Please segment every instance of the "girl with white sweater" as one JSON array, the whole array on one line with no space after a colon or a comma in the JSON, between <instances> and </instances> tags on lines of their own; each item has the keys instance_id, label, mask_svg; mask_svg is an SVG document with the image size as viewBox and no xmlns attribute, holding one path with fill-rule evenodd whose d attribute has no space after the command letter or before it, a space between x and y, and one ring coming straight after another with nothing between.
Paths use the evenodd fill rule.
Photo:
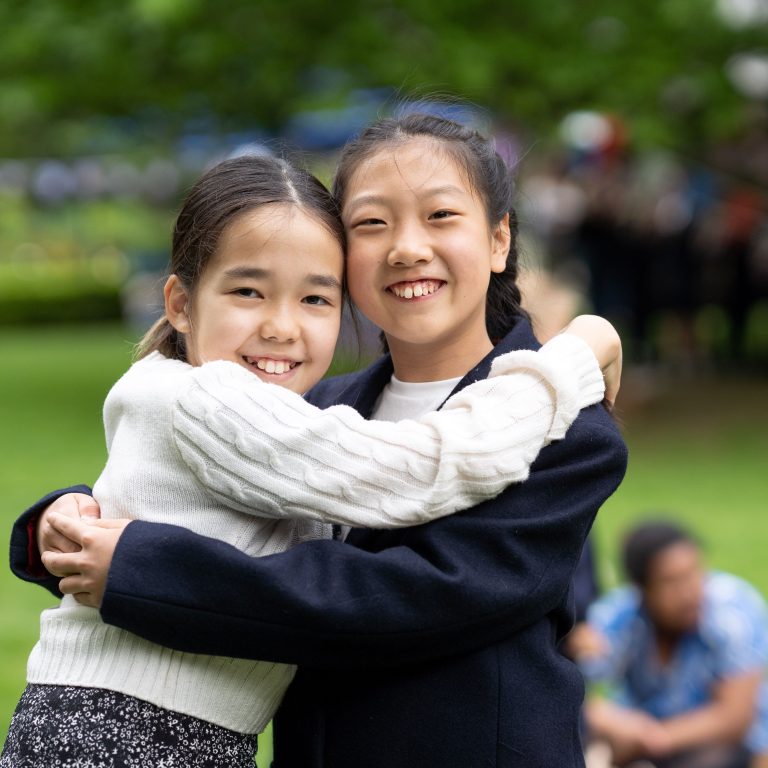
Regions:
<instances>
[{"instance_id":1,"label":"girl with white sweater","mask_svg":"<svg viewBox=\"0 0 768 768\"><path fill-rule=\"evenodd\" d=\"M92 492L104 517L176 523L233 545L254 556L271 555L304 540L335 536L343 526L382 528L416 525L493 498L511 483L523 481L541 446L562 437L580 409L604 398L603 368L610 369L609 390L616 390L621 348L612 326L598 318L581 317L538 352L518 351L497 358L490 378L476 382L419 420L366 421L350 407L314 408L300 396L321 379L331 362L340 325L344 281L343 232L332 197L314 177L274 158L244 157L219 164L200 179L185 201L174 228L171 273L164 290L166 313L141 342L138 360L110 391L103 410L109 459ZM257 735L271 719L295 671L287 665L172 651L102 622L96 609L79 605L68 595L59 607L43 612L40 638L28 661L28 684L13 719L0 766L252 766Z\"/></svg>"}]
</instances>

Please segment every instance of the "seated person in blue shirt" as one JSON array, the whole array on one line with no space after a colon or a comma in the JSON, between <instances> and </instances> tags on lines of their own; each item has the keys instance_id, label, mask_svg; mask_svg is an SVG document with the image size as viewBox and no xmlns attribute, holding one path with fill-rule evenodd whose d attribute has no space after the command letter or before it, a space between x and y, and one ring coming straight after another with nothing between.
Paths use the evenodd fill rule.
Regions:
<instances>
[{"instance_id":1,"label":"seated person in blue shirt","mask_svg":"<svg viewBox=\"0 0 768 768\"><path fill-rule=\"evenodd\" d=\"M601 682L600 693L589 696L584 708L590 739L609 743L616 766L644 765L659 768L765 768L768 764L768 688L763 674L768 652L768 609L761 595L748 583L730 574L706 570L700 546L691 534L671 522L646 522L633 529L624 541L623 565L632 585L616 588L591 606L586 619L568 638L567 653L578 661L588 682Z\"/></svg>"}]
</instances>

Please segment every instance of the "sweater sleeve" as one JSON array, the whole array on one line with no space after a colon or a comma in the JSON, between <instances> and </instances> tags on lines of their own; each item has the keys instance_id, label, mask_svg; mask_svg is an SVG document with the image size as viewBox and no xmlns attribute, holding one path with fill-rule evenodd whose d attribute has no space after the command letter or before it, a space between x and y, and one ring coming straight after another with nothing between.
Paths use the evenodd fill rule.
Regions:
<instances>
[{"instance_id":1,"label":"sweater sleeve","mask_svg":"<svg viewBox=\"0 0 768 768\"><path fill-rule=\"evenodd\" d=\"M228 507L272 517L306 518L372 529L418 525L493 498L511 484L525 480L540 449L552 440L561 439L581 408L603 399L603 380L598 364L588 345L577 337L563 333L537 351L521 350L501 355L494 361L490 378L475 382L448 400L442 409L418 419L397 422L367 421L347 405L320 410L284 388L266 384L238 366L223 362L209 363L194 370L189 385L180 392L174 412L174 435L182 456L203 486Z\"/></svg>"}]
</instances>

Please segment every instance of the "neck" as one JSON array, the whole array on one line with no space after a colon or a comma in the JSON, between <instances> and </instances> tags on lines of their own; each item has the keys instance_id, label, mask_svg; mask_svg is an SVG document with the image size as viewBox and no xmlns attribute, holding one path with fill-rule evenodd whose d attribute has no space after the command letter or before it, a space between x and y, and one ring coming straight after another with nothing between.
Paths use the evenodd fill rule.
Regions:
<instances>
[{"instance_id":1,"label":"neck","mask_svg":"<svg viewBox=\"0 0 768 768\"><path fill-rule=\"evenodd\" d=\"M681 633L671 633L657 628L656 633L656 640L658 657L662 664L666 664L670 661L679 642L681 637Z\"/></svg>"},{"instance_id":2,"label":"neck","mask_svg":"<svg viewBox=\"0 0 768 768\"><path fill-rule=\"evenodd\" d=\"M436 343L431 345L409 344L396 339L387 338L396 376L402 381L413 382L439 381L463 376L480 362L493 349L493 345L487 335L480 342L469 346L443 345Z\"/></svg>"}]
</instances>

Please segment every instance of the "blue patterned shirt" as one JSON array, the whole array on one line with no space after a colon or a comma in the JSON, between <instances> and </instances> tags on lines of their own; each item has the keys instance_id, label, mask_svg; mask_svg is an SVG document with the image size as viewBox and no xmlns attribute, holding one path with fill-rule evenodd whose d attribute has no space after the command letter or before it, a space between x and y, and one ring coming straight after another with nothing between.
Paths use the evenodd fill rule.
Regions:
<instances>
[{"instance_id":1,"label":"blue patterned shirt","mask_svg":"<svg viewBox=\"0 0 768 768\"><path fill-rule=\"evenodd\" d=\"M662 720L702 706L710 700L712 687L719 681L765 668L768 657L768 606L758 591L742 579L726 573L713 572L707 575L701 617L696 630L684 635L667 664L662 665L657 656L653 630L636 589L628 586L615 589L593 604L588 611L587 621L607 639L611 649L606 656L582 662L581 668L588 681L601 681L609 684L611 698L621 705L642 710ZM756 716L745 743L754 752L768 752L768 685L764 679L759 691Z\"/></svg>"}]
</instances>

